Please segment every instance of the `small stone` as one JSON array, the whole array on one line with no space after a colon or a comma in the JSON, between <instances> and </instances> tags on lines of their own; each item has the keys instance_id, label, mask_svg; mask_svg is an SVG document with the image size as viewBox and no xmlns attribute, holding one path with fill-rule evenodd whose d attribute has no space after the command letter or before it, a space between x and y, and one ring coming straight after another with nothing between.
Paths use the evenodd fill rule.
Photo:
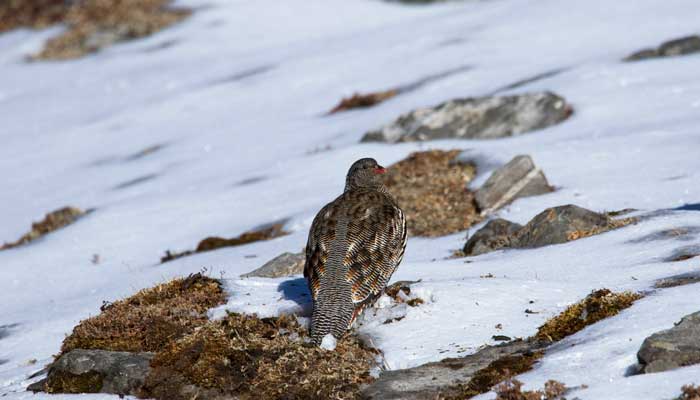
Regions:
<instances>
[{"instance_id":1,"label":"small stone","mask_svg":"<svg viewBox=\"0 0 700 400\"><path fill-rule=\"evenodd\" d=\"M624 59L624 61L635 61L653 58L669 57L683 55L700 52L700 36L696 35L693 35L669 41L662 43L659 47L641 50L632 54Z\"/></svg>"},{"instance_id":2,"label":"small stone","mask_svg":"<svg viewBox=\"0 0 700 400\"><path fill-rule=\"evenodd\" d=\"M473 235L469 239L465 245L463 250L466 256L475 256L509 246L511 238L518 231L522 228L522 225L498 218L490 221Z\"/></svg>"},{"instance_id":3,"label":"small stone","mask_svg":"<svg viewBox=\"0 0 700 400\"><path fill-rule=\"evenodd\" d=\"M548 193L553 191L542 171L536 167L530 156L526 155L518 155L505 165L495 171L475 194L476 201L483 215L489 214L518 198L538 195Z\"/></svg>"},{"instance_id":4,"label":"small stone","mask_svg":"<svg viewBox=\"0 0 700 400\"><path fill-rule=\"evenodd\" d=\"M284 277L303 273L303 270L305 262L305 253L294 253L286 252L269 261L257 269L248 273L241 275L241 277L246 278L254 277L273 278Z\"/></svg>"},{"instance_id":5,"label":"small stone","mask_svg":"<svg viewBox=\"0 0 700 400\"><path fill-rule=\"evenodd\" d=\"M374 141L394 143L454 138L467 139L491 139L517 135L555 125L567 119L572 113L572 109L565 99L551 92L540 92L508 96L494 96L456 99L428 108L417 109L401 116L394 122L375 131L367 132L361 142L370 142Z\"/></svg>"},{"instance_id":6,"label":"small stone","mask_svg":"<svg viewBox=\"0 0 700 400\"><path fill-rule=\"evenodd\" d=\"M700 311L686 316L671 329L658 332L645 339L637 355L643 373L649 373L665 371L700 363Z\"/></svg>"}]
</instances>

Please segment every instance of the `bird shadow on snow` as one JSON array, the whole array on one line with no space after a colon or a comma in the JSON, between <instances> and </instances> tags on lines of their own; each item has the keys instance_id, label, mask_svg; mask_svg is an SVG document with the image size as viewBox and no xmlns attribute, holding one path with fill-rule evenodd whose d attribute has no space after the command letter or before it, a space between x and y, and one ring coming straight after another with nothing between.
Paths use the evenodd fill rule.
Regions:
<instances>
[{"instance_id":1,"label":"bird shadow on snow","mask_svg":"<svg viewBox=\"0 0 700 400\"><path fill-rule=\"evenodd\" d=\"M296 278L283 281L279 284L277 289L282 295L285 300L294 301L303 311L298 315L303 317L310 316L312 311L312 302L310 293L308 289L307 283L305 278Z\"/></svg>"}]
</instances>

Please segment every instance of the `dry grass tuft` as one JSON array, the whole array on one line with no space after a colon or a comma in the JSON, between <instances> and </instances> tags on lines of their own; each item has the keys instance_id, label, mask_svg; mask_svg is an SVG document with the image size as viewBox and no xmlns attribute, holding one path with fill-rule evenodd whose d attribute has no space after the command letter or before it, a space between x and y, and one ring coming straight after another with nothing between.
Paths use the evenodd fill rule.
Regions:
<instances>
[{"instance_id":1,"label":"dry grass tuft","mask_svg":"<svg viewBox=\"0 0 700 400\"><path fill-rule=\"evenodd\" d=\"M543 352L531 352L529 353L504 356L494 361L486 367L476 372L467 384L459 386L457 395L449 398L454 399L467 399L489 391L497 384L511 378L512 376L524 373L532 369L537 360L543 356Z\"/></svg>"},{"instance_id":2,"label":"dry grass tuft","mask_svg":"<svg viewBox=\"0 0 700 400\"><path fill-rule=\"evenodd\" d=\"M242 399L358 399L359 386L372 380L369 374L369 367L374 363L375 351L365 348L352 336L338 342L336 351L326 351L314 346L305 345L303 339L306 333L293 317L265 318L231 313L225 320L212 322L178 341L173 342L155 356L151 364L153 368L144 385L142 396L159 399L178 400L189 399L194 387L198 396L213 397L221 396L227 398L231 396Z\"/></svg>"},{"instance_id":3,"label":"dry grass tuft","mask_svg":"<svg viewBox=\"0 0 700 400\"><path fill-rule=\"evenodd\" d=\"M628 218L616 219L608 218L609 222L604 226L600 227L596 227L592 229L588 230L577 230L569 233L567 237L568 241L576 240L606 232L623 227L632 224L639 222L637 218L631 217L633 218Z\"/></svg>"},{"instance_id":4,"label":"dry grass tuft","mask_svg":"<svg viewBox=\"0 0 700 400\"><path fill-rule=\"evenodd\" d=\"M225 247L230 247L242 245L258 241L268 240L289 234L283 228L283 224L277 223L261 229L246 232L234 238L228 239L217 237L210 237L206 238L200 242L195 250L189 250L181 252L172 252L168 249L165 254L161 259L161 263L163 263L196 253L210 251Z\"/></svg>"},{"instance_id":5,"label":"dry grass tuft","mask_svg":"<svg viewBox=\"0 0 700 400\"><path fill-rule=\"evenodd\" d=\"M66 353L74 349L94 349L137 352L146 351L158 351L169 342L190 333L196 328L202 326L208 321L206 313L208 309L224 303L226 299L218 281L199 274L195 274L183 279L178 279L143 290L128 298L104 306L100 315L83 320L63 342L61 352Z\"/></svg>"},{"instance_id":6,"label":"dry grass tuft","mask_svg":"<svg viewBox=\"0 0 700 400\"><path fill-rule=\"evenodd\" d=\"M0 250L3 250L19 246L33 241L43 236L75 222L80 217L87 213L86 212L74 207L66 207L53 211L46 215L42 221L33 223L32 225L32 229L18 240L12 243L7 243L1 246L0 245Z\"/></svg>"},{"instance_id":7,"label":"dry grass tuft","mask_svg":"<svg viewBox=\"0 0 700 400\"><path fill-rule=\"evenodd\" d=\"M629 307L644 295L627 291L619 293L614 293L607 289L600 289L593 292L581 301L570 306L557 316L549 320L539 328L535 338L540 340L553 341L558 341L581 330L587 326L608 317L614 316L623 310Z\"/></svg>"},{"instance_id":8,"label":"dry grass tuft","mask_svg":"<svg viewBox=\"0 0 700 400\"><path fill-rule=\"evenodd\" d=\"M406 214L409 235L436 237L462 231L481 220L472 192L468 191L467 184L475 177L476 169L473 164L457 163L455 159L461 150L442 151L438 150L413 153L407 158L389 167L386 176L386 186Z\"/></svg>"},{"instance_id":9,"label":"dry grass tuft","mask_svg":"<svg viewBox=\"0 0 700 400\"><path fill-rule=\"evenodd\" d=\"M522 391L523 383L515 379L508 379L495 387L494 390L497 395L496 400L564 400L563 396L566 392L567 389L565 385L560 382L554 380L550 380L545 383L543 390L527 391Z\"/></svg>"},{"instance_id":10,"label":"dry grass tuft","mask_svg":"<svg viewBox=\"0 0 700 400\"><path fill-rule=\"evenodd\" d=\"M400 92L396 89L391 89L389 90L365 94L354 93L351 97L341 99L339 104L334 107L328 114L332 114L343 111L359 108L367 108L375 105L393 97Z\"/></svg>"},{"instance_id":11,"label":"dry grass tuft","mask_svg":"<svg viewBox=\"0 0 700 400\"><path fill-rule=\"evenodd\" d=\"M697 386L689 384L685 385L681 388L682 394L676 400L700 400L700 386Z\"/></svg>"},{"instance_id":12,"label":"dry grass tuft","mask_svg":"<svg viewBox=\"0 0 700 400\"><path fill-rule=\"evenodd\" d=\"M184 9L167 8L172 0L6 0L0 4L0 32L21 27L42 28L55 24L62 23L67 26L67 30L58 36L48 40L43 50L31 58L35 59L49 59L56 60L77 58L96 51L118 42L144 37L180 21L189 15L191 11Z\"/></svg>"}]
</instances>

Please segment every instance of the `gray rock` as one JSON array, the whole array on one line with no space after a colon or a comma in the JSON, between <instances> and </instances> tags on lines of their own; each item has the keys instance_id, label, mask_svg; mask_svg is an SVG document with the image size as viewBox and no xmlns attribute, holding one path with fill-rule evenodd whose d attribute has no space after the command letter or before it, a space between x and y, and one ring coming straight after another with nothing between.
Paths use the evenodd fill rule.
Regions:
<instances>
[{"instance_id":1,"label":"gray rock","mask_svg":"<svg viewBox=\"0 0 700 400\"><path fill-rule=\"evenodd\" d=\"M303 270L305 262L305 257L304 253L294 253L286 252L269 261L259 268L246 274L240 276L245 278L254 277L258 277L271 278L284 277L303 273Z\"/></svg>"},{"instance_id":2,"label":"gray rock","mask_svg":"<svg viewBox=\"0 0 700 400\"><path fill-rule=\"evenodd\" d=\"M525 248L530 248L562 243L603 232L612 228L613 220L606 215L598 213L573 205L566 205L547 209L536 216L518 232L517 237L512 244L512 247Z\"/></svg>"},{"instance_id":3,"label":"gray rock","mask_svg":"<svg viewBox=\"0 0 700 400\"><path fill-rule=\"evenodd\" d=\"M49 367L47 378L30 386L27 390L38 391L45 391L49 388L51 393L106 393L122 395L136 395L139 389L143 384L150 368L149 364L154 355L153 353L136 353L77 349L64 354Z\"/></svg>"},{"instance_id":4,"label":"gray rock","mask_svg":"<svg viewBox=\"0 0 700 400\"><path fill-rule=\"evenodd\" d=\"M700 52L700 36L696 35L693 35L665 42L656 48L644 49L634 53L624 59L624 61L635 61L653 58L669 57L683 55Z\"/></svg>"},{"instance_id":5,"label":"gray rock","mask_svg":"<svg viewBox=\"0 0 700 400\"><path fill-rule=\"evenodd\" d=\"M478 205L484 215L489 214L516 199L522 197L533 196L548 193L553 191L542 171L536 167L530 156L524 155L518 155L505 165L495 171L475 194L475 198Z\"/></svg>"},{"instance_id":6,"label":"gray rock","mask_svg":"<svg viewBox=\"0 0 700 400\"><path fill-rule=\"evenodd\" d=\"M672 276L658 280L655 284L655 288L667 288L686 285L691 284L700 283L700 270L698 270Z\"/></svg>"},{"instance_id":7,"label":"gray rock","mask_svg":"<svg viewBox=\"0 0 700 400\"><path fill-rule=\"evenodd\" d=\"M369 132L363 137L362 142L377 141L395 143L453 138L472 139L485 139L512 136L554 125L568 118L572 114L572 109L563 98L550 92L540 92L520 95L455 99L430 108L417 109L400 117L394 122L376 131Z\"/></svg>"},{"instance_id":8,"label":"gray rock","mask_svg":"<svg viewBox=\"0 0 700 400\"><path fill-rule=\"evenodd\" d=\"M673 328L656 333L645 339L637 355L641 368L641 372L648 373L665 371L700 363L700 311L683 317Z\"/></svg>"},{"instance_id":9,"label":"gray rock","mask_svg":"<svg viewBox=\"0 0 700 400\"><path fill-rule=\"evenodd\" d=\"M479 371L487 367L493 362L508 356L516 356L528 355L543 348L543 343L519 340L496 346L488 346L471 355L459 358L451 358L407 369L387 371L382 372L377 380L362 389L363 398L370 399L395 399L410 400L442 398L446 396L454 395L459 384L466 384Z\"/></svg>"},{"instance_id":10,"label":"gray rock","mask_svg":"<svg viewBox=\"0 0 700 400\"><path fill-rule=\"evenodd\" d=\"M469 238L464 247L463 252L468 256L474 256L510 246L511 239L522 227L522 225L498 218L490 221Z\"/></svg>"}]
</instances>

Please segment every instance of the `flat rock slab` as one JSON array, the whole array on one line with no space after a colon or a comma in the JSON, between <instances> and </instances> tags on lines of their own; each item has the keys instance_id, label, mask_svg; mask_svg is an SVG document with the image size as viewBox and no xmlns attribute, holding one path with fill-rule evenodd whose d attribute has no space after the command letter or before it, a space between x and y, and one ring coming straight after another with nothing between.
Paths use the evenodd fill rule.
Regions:
<instances>
[{"instance_id":1,"label":"flat rock slab","mask_svg":"<svg viewBox=\"0 0 700 400\"><path fill-rule=\"evenodd\" d=\"M673 328L656 333L645 339L637 355L643 373L649 373L665 371L700 363L700 311L683 317Z\"/></svg>"},{"instance_id":2,"label":"flat rock slab","mask_svg":"<svg viewBox=\"0 0 700 400\"><path fill-rule=\"evenodd\" d=\"M655 288L667 288L686 285L691 284L700 283L700 270L672 276L658 280L655 284Z\"/></svg>"},{"instance_id":3,"label":"flat rock slab","mask_svg":"<svg viewBox=\"0 0 700 400\"><path fill-rule=\"evenodd\" d=\"M632 223L636 219L614 219L605 214L598 213L573 205L565 205L546 209L535 217L522 227L506 220L495 220L490 222L474 234L465 245L463 250L466 255L476 255L503 248L533 248L562 243L605 232Z\"/></svg>"},{"instance_id":4,"label":"flat rock slab","mask_svg":"<svg viewBox=\"0 0 700 400\"><path fill-rule=\"evenodd\" d=\"M256 277L273 278L284 277L303 273L304 264L305 264L305 253L294 253L286 252L269 261L259 268L246 274L240 276L244 278Z\"/></svg>"},{"instance_id":5,"label":"flat rock slab","mask_svg":"<svg viewBox=\"0 0 700 400\"><path fill-rule=\"evenodd\" d=\"M493 172L492 174L480 189L475 193L475 199L483 215L491 213L518 198L538 195L548 193L553 191L542 171L536 167L531 157L527 155L518 155L502 167Z\"/></svg>"},{"instance_id":6,"label":"flat rock slab","mask_svg":"<svg viewBox=\"0 0 700 400\"><path fill-rule=\"evenodd\" d=\"M551 92L540 92L508 96L492 96L486 97L454 99L434 107L418 109L401 116L394 122L375 131L367 132L361 142L370 142L374 141L390 143L420 141L454 138L467 139L488 139L512 136L548 127L564 121L572 114L572 109L565 99Z\"/></svg>"},{"instance_id":7,"label":"flat rock slab","mask_svg":"<svg viewBox=\"0 0 700 400\"><path fill-rule=\"evenodd\" d=\"M693 35L665 42L656 48L650 48L641 50L632 54L624 59L624 61L636 61L655 58L669 57L683 55L700 52L700 36L696 35Z\"/></svg>"},{"instance_id":8,"label":"flat rock slab","mask_svg":"<svg viewBox=\"0 0 700 400\"><path fill-rule=\"evenodd\" d=\"M150 368L149 364L154 355L153 353L138 353L77 349L64 354L49 367L47 378L28 387L32 391L44 391L52 393L105 393L123 395L136 395L139 389L143 384Z\"/></svg>"},{"instance_id":9,"label":"flat rock slab","mask_svg":"<svg viewBox=\"0 0 700 400\"><path fill-rule=\"evenodd\" d=\"M519 340L496 346L488 346L471 355L459 358L450 358L407 369L382 372L378 379L362 390L362 397L366 399L388 399L416 400L442 398L438 396L450 395L457 385L468 383L477 372L487 367L493 362L506 356L515 356L534 352L543 349L543 344L533 341L525 341Z\"/></svg>"}]
</instances>

